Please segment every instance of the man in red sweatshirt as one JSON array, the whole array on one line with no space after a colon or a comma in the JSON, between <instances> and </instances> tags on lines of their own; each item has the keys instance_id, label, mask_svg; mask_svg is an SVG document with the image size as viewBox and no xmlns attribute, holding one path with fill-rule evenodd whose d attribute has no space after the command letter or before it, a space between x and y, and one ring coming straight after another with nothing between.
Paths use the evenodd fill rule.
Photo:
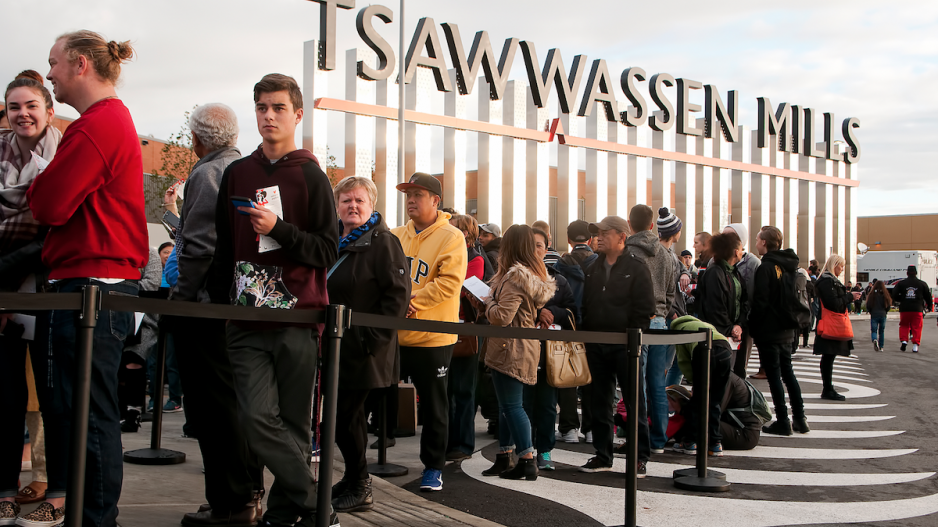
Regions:
<instances>
[{"instance_id":1,"label":"man in red sweatshirt","mask_svg":"<svg viewBox=\"0 0 938 527\"><path fill-rule=\"evenodd\" d=\"M302 93L292 77L269 73L254 87L255 113L262 144L251 156L232 162L225 171L219 189L216 216L217 239L210 288L213 302L277 309L322 309L329 304L326 283L328 269L336 262L338 250L338 224L331 186L313 153L295 146L295 130L303 115ZM276 478L269 491L264 525L314 526L318 489L310 470L312 403L322 325L308 325L230 321L227 327L228 354L234 376L240 421L251 448ZM337 515L332 511L330 527L339 525Z\"/></svg>"},{"instance_id":2,"label":"man in red sweatshirt","mask_svg":"<svg viewBox=\"0 0 938 527\"><path fill-rule=\"evenodd\" d=\"M120 74L121 64L134 54L128 42L108 42L95 32L80 31L60 36L48 55L51 69L47 77L52 82L56 99L75 108L82 115L66 129L55 157L34 182L26 195L35 220L50 227L43 250L43 262L50 270L51 289L58 292L75 292L90 284L98 285L104 295L137 296L141 269L148 262L148 237L144 210L142 157L138 137L129 111L117 97L114 86ZM122 480L122 455L117 394L119 368L124 338L134 330L133 313L100 311L94 333L83 526L115 526ZM71 408L76 349L76 327L80 317L75 311L51 311L38 318L33 353L49 359L34 361L43 371L36 371L39 398L45 428L48 477L46 500L39 508L16 521L21 526L38 527L55 524L64 516L71 420Z\"/></svg>"}]
</instances>

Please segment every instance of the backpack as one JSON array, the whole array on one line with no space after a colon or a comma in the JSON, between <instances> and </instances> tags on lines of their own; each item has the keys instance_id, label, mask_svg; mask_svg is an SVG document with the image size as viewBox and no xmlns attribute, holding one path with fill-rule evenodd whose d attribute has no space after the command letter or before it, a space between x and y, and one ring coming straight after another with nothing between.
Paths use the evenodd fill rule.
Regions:
<instances>
[{"instance_id":1,"label":"backpack","mask_svg":"<svg viewBox=\"0 0 938 527\"><path fill-rule=\"evenodd\" d=\"M736 414L741 412L750 413L760 420L762 425L772 420L773 416L772 412L763 394L750 383L747 379L743 379L750 394L750 404L748 408L732 408L725 410L734 421L738 424L740 428L746 428Z\"/></svg>"},{"instance_id":2,"label":"backpack","mask_svg":"<svg viewBox=\"0 0 938 527\"><path fill-rule=\"evenodd\" d=\"M780 280L780 300L778 312L779 325L784 329L794 329L803 330L809 328L811 324L811 315L812 311L807 288L807 278L803 273L783 271Z\"/></svg>"},{"instance_id":3,"label":"backpack","mask_svg":"<svg viewBox=\"0 0 938 527\"><path fill-rule=\"evenodd\" d=\"M576 307L579 311L582 307L582 303L585 280L585 270L594 262L598 259L598 254L593 253L582 261L584 262L570 264L563 259L556 261L553 265L554 270L566 279L573 293Z\"/></svg>"}]
</instances>

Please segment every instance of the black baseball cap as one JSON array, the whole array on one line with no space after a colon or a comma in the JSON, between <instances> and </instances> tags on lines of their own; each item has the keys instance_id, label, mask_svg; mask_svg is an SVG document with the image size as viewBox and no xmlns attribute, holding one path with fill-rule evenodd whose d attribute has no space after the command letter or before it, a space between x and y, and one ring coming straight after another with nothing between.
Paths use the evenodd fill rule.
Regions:
<instances>
[{"instance_id":1,"label":"black baseball cap","mask_svg":"<svg viewBox=\"0 0 938 527\"><path fill-rule=\"evenodd\" d=\"M683 250L681 253L681 257L688 256L693 256L693 254L688 250Z\"/></svg>"},{"instance_id":2,"label":"black baseball cap","mask_svg":"<svg viewBox=\"0 0 938 527\"><path fill-rule=\"evenodd\" d=\"M567 234L568 240L580 243L588 241L592 236L589 229L589 223L578 219L570 223L567 229Z\"/></svg>"},{"instance_id":3,"label":"black baseball cap","mask_svg":"<svg viewBox=\"0 0 938 527\"><path fill-rule=\"evenodd\" d=\"M420 172L415 172L410 178L408 182L399 184L396 186L397 190L404 192L411 188L419 188L424 189L442 198L442 187L440 181L434 177L428 174Z\"/></svg>"}]
</instances>

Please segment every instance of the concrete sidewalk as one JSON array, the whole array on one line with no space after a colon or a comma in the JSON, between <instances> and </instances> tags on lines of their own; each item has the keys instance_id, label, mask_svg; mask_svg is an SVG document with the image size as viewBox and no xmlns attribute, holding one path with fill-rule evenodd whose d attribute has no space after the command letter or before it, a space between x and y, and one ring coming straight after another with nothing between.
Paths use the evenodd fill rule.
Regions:
<instances>
[{"instance_id":1,"label":"concrete sidewalk","mask_svg":"<svg viewBox=\"0 0 938 527\"><path fill-rule=\"evenodd\" d=\"M123 527L176 527L185 513L196 511L201 503L205 503L201 455L197 441L181 437L184 413L164 414L162 441L163 448L184 452L187 458L185 463L167 466L147 466L124 463L124 475L118 522ZM464 526L498 527L496 523L435 503L399 487L421 477L422 466L419 461L419 436L397 439L397 446L388 450L388 462L408 466L408 475L387 481L373 477L375 505L374 511L340 515L341 524L346 527L381 526L403 527ZM149 447L151 424L145 422L139 432L121 434L125 451ZM336 448L336 470L333 482L341 478L344 466ZM480 437L479 450L493 441L483 433ZM369 462L377 462L377 450L368 450ZM31 480L31 473L21 473L23 486ZM269 472L265 472L266 488L270 488L273 478ZM313 464L313 471L318 477L318 464ZM37 505L30 505L23 508L29 512ZM484 420L481 429L484 433Z\"/></svg>"}]
</instances>

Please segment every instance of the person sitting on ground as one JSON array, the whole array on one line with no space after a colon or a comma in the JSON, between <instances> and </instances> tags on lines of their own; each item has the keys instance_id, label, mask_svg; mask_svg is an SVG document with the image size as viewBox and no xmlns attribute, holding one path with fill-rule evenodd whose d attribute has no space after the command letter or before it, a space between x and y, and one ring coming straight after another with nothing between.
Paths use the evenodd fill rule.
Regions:
<instances>
[{"instance_id":1,"label":"person sitting on ground","mask_svg":"<svg viewBox=\"0 0 938 527\"><path fill-rule=\"evenodd\" d=\"M390 232L381 214L374 210L378 192L374 183L368 178L352 176L341 180L333 190L339 218L339 261L332 267L328 281L330 303L346 305L354 313L369 313L397 317L405 316L411 289L406 258L398 238ZM343 342L340 357L335 439L346 466L344 477L332 488L332 504L337 512L353 512L373 509L372 479L368 474L366 457L367 429L364 404L370 391L387 387L399 378L400 358L397 343L397 331L377 328L355 327Z\"/></svg>"},{"instance_id":2,"label":"person sitting on ground","mask_svg":"<svg viewBox=\"0 0 938 527\"><path fill-rule=\"evenodd\" d=\"M728 450L751 450L757 446L761 436L762 420L751 411L752 397L750 390L751 385L731 371L726 389L720 403L721 416L719 425L723 449ZM667 388L669 399L669 407L674 414L670 419L674 424L675 436L687 420L685 416L691 407L692 392L682 385L672 385ZM696 454L696 445L685 445L684 453ZM669 423L669 432L673 424Z\"/></svg>"},{"instance_id":3,"label":"person sitting on ground","mask_svg":"<svg viewBox=\"0 0 938 527\"><path fill-rule=\"evenodd\" d=\"M705 367L710 369L708 429L708 455L719 457L723 456L722 433L720 426L721 404L729 380L732 354L727 338L715 329L712 325L690 316L683 316L671 322L671 329L677 331L713 331L709 365L704 362L702 350L706 343L692 343L676 345L678 365L685 378L692 384L701 377ZM674 451L695 454L698 425L701 391L696 390L690 404L692 418L688 419L684 427L675 437Z\"/></svg>"},{"instance_id":4,"label":"person sitting on ground","mask_svg":"<svg viewBox=\"0 0 938 527\"><path fill-rule=\"evenodd\" d=\"M540 347L538 341L528 339L490 338L486 339L485 362L491 371L500 410L499 429L499 451L494 465L482 474L487 476L496 475L505 479L537 480L538 468L534 458L534 448L531 436L532 426L523 407L523 389L525 385L536 385L538 377L537 369ZM533 229L525 225L512 225L503 237L499 255L499 269L491 284L490 296L484 299L484 304L477 299L472 299L475 306L492 325L519 328L536 328L538 312L555 293L556 285L535 249L536 242ZM517 465L511 467L512 451L516 451L519 459Z\"/></svg>"}]
</instances>

